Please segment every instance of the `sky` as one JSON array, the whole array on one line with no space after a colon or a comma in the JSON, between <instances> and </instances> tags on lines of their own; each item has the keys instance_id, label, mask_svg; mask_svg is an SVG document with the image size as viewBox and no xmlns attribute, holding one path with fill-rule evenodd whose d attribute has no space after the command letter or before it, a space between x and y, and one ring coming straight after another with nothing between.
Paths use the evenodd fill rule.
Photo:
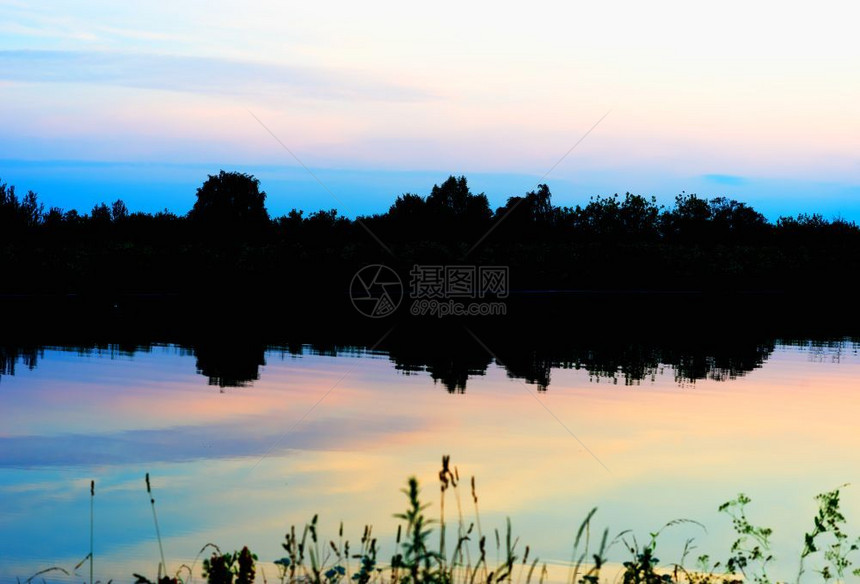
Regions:
<instances>
[{"instance_id":1,"label":"sky","mask_svg":"<svg viewBox=\"0 0 860 584\"><path fill-rule=\"evenodd\" d=\"M719 5L674 1L484 3L440 1L429 4L394 2L159 1L140 3L0 0L0 181L37 192L46 205L87 210L97 203L123 198L131 210L188 212L198 186L221 169L251 173L261 180L271 214L336 208L347 216L385 211L397 195L408 192L425 195L450 174L467 176L473 192L485 192L495 207L545 181L558 205L583 204L590 196L634 192L670 204L679 192L731 197L751 204L770 218L810 211L860 221L860 47L848 1L784 2L730 0Z\"/></svg>"}]
</instances>

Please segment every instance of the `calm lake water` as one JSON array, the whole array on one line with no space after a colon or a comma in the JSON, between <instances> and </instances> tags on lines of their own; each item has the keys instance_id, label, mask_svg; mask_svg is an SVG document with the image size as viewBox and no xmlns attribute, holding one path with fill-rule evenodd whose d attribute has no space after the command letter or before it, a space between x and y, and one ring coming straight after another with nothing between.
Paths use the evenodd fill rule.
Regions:
<instances>
[{"instance_id":1,"label":"calm lake water","mask_svg":"<svg viewBox=\"0 0 860 584\"><path fill-rule=\"evenodd\" d=\"M576 530L588 511L597 505L596 528L631 529L641 541L669 520L686 517L704 523L708 532L690 523L667 529L656 554L666 563L678 561L684 540L695 537L696 551L724 560L732 539L730 520L716 508L742 491L753 499L748 511L752 523L774 527L775 574L792 575L804 531L811 528L816 494L852 482L842 493L849 534L860 534L860 360L856 341L774 341L722 355L628 349L613 355L584 349L566 358L533 356L503 366L505 359L421 360L363 348L259 347L231 362L235 352L173 345L21 348L4 352L0 391L0 582L8 583L54 565L71 570L89 551L90 479L96 482L94 543L96 579L130 582L132 571L154 578L160 557L143 475L150 472L167 562L171 572L192 561L204 544L212 541L228 551L248 544L266 563L281 557L284 532L319 513L322 536L335 539L342 520L347 538L357 542L366 523L372 523L385 559L394 551L395 514L406 507L401 490L410 474L419 477L431 516L438 514L440 455L450 454L463 480L460 496L468 522L474 517L467 477L476 476L483 532L503 528L509 516L515 533L544 561L567 562ZM86 563L72 581L89 580ZM275 567L267 565L266 577L276 579ZM448 499L448 513L457 513L453 497ZM49 582L65 580L54 573L44 575Z\"/></svg>"}]
</instances>

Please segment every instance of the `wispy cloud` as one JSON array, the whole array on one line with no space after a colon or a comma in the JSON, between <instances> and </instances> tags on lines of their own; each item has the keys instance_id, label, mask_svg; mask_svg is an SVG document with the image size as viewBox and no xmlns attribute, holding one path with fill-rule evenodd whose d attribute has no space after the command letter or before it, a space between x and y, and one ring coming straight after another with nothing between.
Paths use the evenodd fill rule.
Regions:
<instances>
[{"instance_id":1,"label":"wispy cloud","mask_svg":"<svg viewBox=\"0 0 860 584\"><path fill-rule=\"evenodd\" d=\"M1 50L0 55L0 80L34 83L78 83L220 95L237 95L250 96L262 94L286 93L319 99L389 101L418 101L435 97L431 92L344 69L325 69L206 57L144 53L131 53L99 51Z\"/></svg>"},{"instance_id":2,"label":"wispy cloud","mask_svg":"<svg viewBox=\"0 0 860 584\"><path fill-rule=\"evenodd\" d=\"M374 444L393 434L403 437L417 430L428 431L428 422L407 415L392 421L376 415L370 415L361 419L341 418L332 419L304 420L285 439L282 421L273 422L259 419L253 421L212 423L205 426L179 426L166 429L142 429L100 434L70 434L54 436L0 436L0 469L14 468L117 464L136 464L247 457L257 460L275 447L275 452L291 449L336 449L347 443L354 447Z\"/></svg>"},{"instance_id":3,"label":"wispy cloud","mask_svg":"<svg viewBox=\"0 0 860 584\"><path fill-rule=\"evenodd\" d=\"M729 186L739 186L747 184L748 180L746 178L739 176L723 174L707 174L702 176L706 181L720 185Z\"/></svg>"}]
</instances>

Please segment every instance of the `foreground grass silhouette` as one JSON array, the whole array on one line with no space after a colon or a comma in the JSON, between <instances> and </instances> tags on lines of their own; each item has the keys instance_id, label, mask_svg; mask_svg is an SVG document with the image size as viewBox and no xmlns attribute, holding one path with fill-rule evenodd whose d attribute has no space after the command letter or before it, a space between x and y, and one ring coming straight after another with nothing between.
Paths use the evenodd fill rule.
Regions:
<instances>
[{"instance_id":1,"label":"foreground grass silhouette","mask_svg":"<svg viewBox=\"0 0 860 584\"><path fill-rule=\"evenodd\" d=\"M493 529L496 561L488 559L488 541L481 524L474 476L470 482L470 495L475 521L466 523L459 489L461 485L458 469L450 465L450 456L443 456L440 472L440 507L438 520L424 514L430 504L422 502L418 481L413 476L402 491L407 497L407 510L395 516L402 521L397 531L395 552L388 561L383 561L371 525L366 526L357 547L344 540L342 523L336 540L323 538L317 531L317 515L299 531L292 525L282 545L286 555L273 561L278 571L277 580L281 584L503 584L542 584L550 579L549 568L513 535L509 518L503 534ZM684 522L702 525L689 519L672 519L641 544L628 529L612 537L607 527L598 538L592 538L592 521L598 509L593 508L581 523L575 535L565 583L570 584L592 584L621 581L625 584L737 584L750 581L760 584L777 584L767 571L775 557L770 541L772 529L753 525L745 510L751 499L742 493L718 508L732 520L735 536L725 560L713 562L708 554L696 557L694 567L687 565L693 542L689 539L678 562L663 562L655 555L661 533ZM818 509L809 532L804 533L795 582L844 582L848 576L860 576L860 568L854 569L852 556L860 547L860 538L851 538L844 530L846 519L840 509L840 488L817 495ZM201 576L210 584L253 584L260 568L265 584L269 582L257 556L249 548L227 553L211 542L204 545L191 565L183 564L171 573L165 560L148 472L146 481L161 558L155 579L135 573L135 584L189 584ZM447 521L445 511L446 494L452 490L456 504L457 522ZM95 557L92 551L72 569L73 574L88 561L92 583ZM609 552L620 546L626 561L610 563ZM54 567L34 573L24 584L53 571L71 574L62 568ZM207 553L199 574L195 571L199 558ZM91 483L91 504L95 493Z\"/></svg>"}]
</instances>

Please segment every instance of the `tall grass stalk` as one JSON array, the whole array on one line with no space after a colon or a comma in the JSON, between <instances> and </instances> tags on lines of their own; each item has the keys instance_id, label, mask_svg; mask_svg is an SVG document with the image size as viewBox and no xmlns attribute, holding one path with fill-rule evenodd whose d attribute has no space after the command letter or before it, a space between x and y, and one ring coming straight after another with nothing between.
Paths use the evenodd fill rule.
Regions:
<instances>
[{"instance_id":1,"label":"tall grass stalk","mask_svg":"<svg viewBox=\"0 0 860 584\"><path fill-rule=\"evenodd\" d=\"M91 480L90 521L90 567L90 584L93 584L94 562L94 544L93 546L94 538L94 480Z\"/></svg>"},{"instance_id":2,"label":"tall grass stalk","mask_svg":"<svg viewBox=\"0 0 860 584\"><path fill-rule=\"evenodd\" d=\"M471 492L475 511L476 523L478 534L479 539L482 539L483 537L478 506L478 498L476 492L476 483L475 478L473 475L471 478Z\"/></svg>"},{"instance_id":3,"label":"tall grass stalk","mask_svg":"<svg viewBox=\"0 0 860 584\"><path fill-rule=\"evenodd\" d=\"M445 511L445 494L449 487L457 487L457 481L455 476L451 471L449 466L450 462L450 455L443 455L442 460L442 468L439 473L440 482L441 484L440 489L441 493L440 498L440 540L439 553L442 558L447 558L446 553L445 536L446 532Z\"/></svg>"},{"instance_id":4,"label":"tall grass stalk","mask_svg":"<svg viewBox=\"0 0 860 584\"><path fill-rule=\"evenodd\" d=\"M159 571L159 580L160 578L161 570L163 570L165 575L167 574L167 568L165 560L157 515L155 507L155 502L152 494L149 473L146 473L145 478L147 492L149 496L154 520L154 522L161 560L161 568Z\"/></svg>"},{"instance_id":5,"label":"tall grass stalk","mask_svg":"<svg viewBox=\"0 0 860 584\"><path fill-rule=\"evenodd\" d=\"M454 470L454 490L457 507L458 517L458 542L456 551L454 556L459 557L459 561L462 566L463 560L463 548L465 548L466 560L466 564L470 566L471 562L470 546L463 544L469 540L468 536L472 529L472 524L467 529L465 524L459 487L460 481L458 469L455 465Z\"/></svg>"}]
</instances>

